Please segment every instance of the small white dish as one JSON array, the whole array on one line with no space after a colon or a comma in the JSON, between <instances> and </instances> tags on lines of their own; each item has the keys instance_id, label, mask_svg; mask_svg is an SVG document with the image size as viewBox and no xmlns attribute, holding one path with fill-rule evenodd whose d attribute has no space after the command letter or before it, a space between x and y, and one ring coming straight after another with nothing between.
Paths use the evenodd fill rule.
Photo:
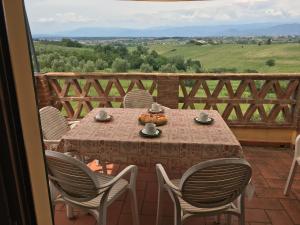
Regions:
<instances>
[{"instance_id":1,"label":"small white dish","mask_svg":"<svg viewBox=\"0 0 300 225\"><path fill-rule=\"evenodd\" d=\"M112 116L111 115L107 115L106 118L101 118L100 116L96 115L95 118L96 121L103 122L111 120Z\"/></svg>"},{"instance_id":2,"label":"small white dish","mask_svg":"<svg viewBox=\"0 0 300 225\"><path fill-rule=\"evenodd\" d=\"M154 132L156 133L148 133L145 128L143 130L142 128L142 133L146 135L152 135L150 136L158 135L160 131L158 129Z\"/></svg>"},{"instance_id":3,"label":"small white dish","mask_svg":"<svg viewBox=\"0 0 300 225\"><path fill-rule=\"evenodd\" d=\"M207 118L207 120L202 120L198 117L194 118L199 122L208 123L212 121L213 119L210 117Z\"/></svg>"}]
</instances>

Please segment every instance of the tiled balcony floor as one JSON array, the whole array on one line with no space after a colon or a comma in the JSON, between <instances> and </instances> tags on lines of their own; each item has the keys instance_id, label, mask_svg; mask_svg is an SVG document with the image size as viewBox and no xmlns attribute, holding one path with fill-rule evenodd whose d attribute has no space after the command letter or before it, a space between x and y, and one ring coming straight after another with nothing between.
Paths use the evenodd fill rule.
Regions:
<instances>
[{"instance_id":1,"label":"tiled balcony floor","mask_svg":"<svg viewBox=\"0 0 300 225\"><path fill-rule=\"evenodd\" d=\"M254 197L251 201L246 200L246 225L287 225L300 224L300 169L296 176L292 191L288 197L283 196L283 189L292 161L292 154L286 150L282 150L275 148L270 148L244 147L244 151L247 159L252 165L254 174L253 179L256 189ZM157 188L156 176L154 170L150 171L140 167L139 172L137 188L141 225L154 225L156 216ZM130 203L125 193L120 199L111 205L108 211L108 225L131 225L131 218ZM55 221L55 225L93 225L96 223L93 217L80 211L75 212L75 218L71 220L67 219L64 205L58 205L56 208ZM173 224L172 216L173 212L171 200L166 194L164 205L163 225ZM214 217L208 217L206 218L192 218L184 224L195 225L207 225L214 224ZM237 225L237 220L232 223ZM226 224L222 220L222 224Z\"/></svg>"}]
</instances>

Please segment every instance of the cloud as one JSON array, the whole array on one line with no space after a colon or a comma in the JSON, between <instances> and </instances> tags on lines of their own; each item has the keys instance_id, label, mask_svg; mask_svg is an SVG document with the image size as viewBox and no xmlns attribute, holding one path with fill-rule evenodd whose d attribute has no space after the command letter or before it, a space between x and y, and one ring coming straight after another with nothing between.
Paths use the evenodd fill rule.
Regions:
<instances>
[{"instance_id":1,"label":"cloud","mask_svg":"<svg viewBox=\"0 0 300 225\"><path fill-rule=\"evenodd\" d=\"M26 6L28 12L30 24L34 33L48 33L85 27L113 27L144 28L158 26L176 26L205 25L236 24L274 22L282 23L285 22L296 22L300 21L300 0L226 0L204 1L172 2L153 2L131 1L103 0L25 0Z\"/></svg>"},{"instance_id":2,"label":"cloud","mask_svg":"<svg viewBox=\"0 0 300 225\"><path fill-rule=\"evenodd\" d=\"M44 23L54 22L61 23L84 23L93 22L96 20L91 18L77 14L73 12L67 12L65 13L57 13L56 12L55 17L45 17L39 18L38 17L37 22Z\"/></svg>"}]
</instances>

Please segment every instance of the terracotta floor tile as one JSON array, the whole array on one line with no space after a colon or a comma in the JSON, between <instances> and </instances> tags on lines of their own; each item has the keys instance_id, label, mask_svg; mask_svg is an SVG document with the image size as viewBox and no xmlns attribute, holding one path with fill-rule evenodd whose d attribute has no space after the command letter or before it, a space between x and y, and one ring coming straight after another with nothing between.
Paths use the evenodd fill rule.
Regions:
<instances>
[{"instance_id":1,"label":"terracotta floor tile","mask_svg":"<svg viewBox=\"0 0 300 225\"><path fill-rule=\"evenodd\" d=\"M79 216L77 217L75 222L74 225L94 225L96 224L96 220L95 219L92 215L88 214L79 214Z\"/></svg>"},{"instance_id":2,"label":"terracotta floor tile","mask_svg":"<svg viewBox=\"0 0 300 225\"><path fill-rule=\"evenodd\" d=\"M156 202L157 202L158 196L158 184L154 182L148 182L147 185L145 197L145 201Z\"/></svg>"},{"instance_id":3,"label":"terracotta floor tile","mask_svg":"<svg viewBox=\"0 0 300 225\"><path fill-rule=\"evenodd\" d=\"M278 199L266 198L254 198L250 200L246 199L245 204L246 202L246 208L259 209L282 209L282 206L279 200Z\"/></svg>"},{"instance_id":4,"label":"terracotta floor tile","mask_svg":"<svg viewBox=\"0 0 300 225\"><path fill-rule=\"evenodd\" d=\"M245 147L244 150L246 156L253 168L253 182L255 186L255 195L252 200L246 199L246 225L289 225L300 224L300 170L297 171L295 181L289 196L283 196L283 190L287 176L292 160L293 154L287 152L263 148L253 147ZM139 168L139 175L137 181L137 191L138 201L141 223L141 225L155 225L157 201L157 182L154 168ZM110 206L108 210L108 225L132 225L132 221L130 201L127 191L121 198ZM64 204L58 204L56 208L55 221L55 225L94 225L96 221L91 215L85 214L77 210L75 212L76 217L70 221L66 216ZM162 219L162 225L173 225L173 204L169 195L165 191L162 203L163 210ZM204 218L191 218L186 221L185 225L215 225L215 219L212 217ZM109 164L109 170L114 174L119 173L125 166ZM182 175L178 172L174 173L167 171L168 175L173 176L178 178ZM233 220L232 225L238 225L238 221L233 215ZM225 218L222 218L220 225L226 225Z\"/></svg>"},{"instance_id":5,"label":"terracotta floor tile","mask_svg":"<svg viewBox=\"0 0 300 225\"><path fill-rule=\"evenodd\" d=\"M270 222L268 217L264 210L260 209L247 209L246 212L246 221L249 222L259 222L266 223Z\"/></svg>"},{"instance_id":6,"label":"terracotta floor tile","mask_svg":"<svg viewBox=\"0 0 300 225\"><path fill-rule=\"evenodd\" d=\"M280 201L284 208L287 213L293 221L296 224L300 224L300 204L299 200L283 199L280 200Z\"/></svg>"},{"instance_id":7,"label":"terracotta floor tile","mask_svg":"<svg viewBox=\"0 0 300 225\"><path fill-rule=\"evenodd\" d=\"M106 225L116 225L118 224L121 213L122 208L124 203L124 201L115 201L108 207L107 216L107 220L108 224Z\"/></svg>"},{"instance_id":8,"label":"terracotta floor tile","mask_svg":"<svg viewBox=\"0 0 300 225\"><path fill-rule=\"evenodd\" d=\"M73 219L68 219L66 215L65 211L56 211L55 214L55 221L54 219L55 225L74 225L75 221L76 221L76 217Z\"/></svg>"},{"instance_id":9,"label":"terracotta floor tile","mask_svg":"<svg viewBox=\"0 0 300 225\"><path fill-rule=\"evenodd\" d=\"M272 225L293 225L293 223L285 211L281 210L268 210L266 211L271 221Z\"/></svg>"},{"instance_id":10,"label":"terracotta floor tile","mask_svg":"<svg viewBox=\"0 0 300 225\"><path fill-rule=\"evenodd\" d=\"M266 198L286 198L295 199L295 195L292 193L291 192L289 196L285 196L283 193L283 189L281 188L268 188L256 187L255 192L255 193L257 197Z\"/></svg>"},{"instance_id":11,"label":"terracotta floor tile","mask_svg":"<svg viewBox=\"0 0 300 225\"><path fill-rule=\"evenodd\" d=\"M122 209L122 214L129 214L133 213L131 211L131 199L129 195L127 195L126 200L125 198L124 203ZM140 214L141 212L144 201L144 191L137 191L137 194L138 208Z\"/></svg>"}]
</instances>

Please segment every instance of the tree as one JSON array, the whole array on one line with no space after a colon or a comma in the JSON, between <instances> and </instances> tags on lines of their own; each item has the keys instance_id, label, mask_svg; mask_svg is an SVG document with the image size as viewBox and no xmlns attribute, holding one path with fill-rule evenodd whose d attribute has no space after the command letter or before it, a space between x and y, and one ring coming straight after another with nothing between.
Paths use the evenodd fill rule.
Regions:
<instances>
[{"instance_id":1,"label":"tree","mask_svg":"<svg viewBox=\"0 0 300 225\"><path fill-rule=\"evenodd\" d=\"M177 71L176 66L169 63L165 65L163 65L161 66L160 71L166 73L175 73Z\"/></svg>"},{"instance_id":2,"label":"tree","mask_svg":"<svg viewBox=\"0 0 300 225\"><path fill-rule=\"evenodd\" d=\"M270 38L269 37L266 43L267 45L271 45L272 43L272 39Z\"/></svg>"},{"instance_id":3,"label":"tree","mask_svg":"<svg viewBox=\"0 0 300 225\"><path fill-rule=\"evenodd\" d=\"M128 58L128 60L132 69L139 69L141 65L142 65L144 61L141 56L142 55L139 55L135 50Z\"/></svg>"},{"instance_id":4,"label":"tree","mask_svg":"<svg viewBox=\"0 0 300 225\"><path fill-rule=\"evenodd\" d=\"M95 65L97 70L103 70L107 68L108 67L108 63L105 61L101 59L100 59L96 60L96 61Z\"/></svg>"},{"instance_id":5,"label":"tree","mask_svg":"<svg viewBox=\"0 0 300 225\"><path fill-rule=\"evenodd\" d=\"M56 72L64 72L65 70L65 62L63 60L59 59L54 59L52 63L52 70Z\"/></svg>"},{"instance_id":6,"label":"tree","mask_svg":"<svg viewBox=\"0 0 300 225\"><path fill-rule=\"evenodd\" d=\"M120 58L116 58L113 63L112 66L113 73L114 72L127 72L128 70L128 64L127 60L122 59Z\"/></svg>"},{"instance_id":7,"label":"tree","mask_svg":"<svg viewBox=\"0 0 300 225\"><path fill-rule=\"evenodd\" d=\"M149 73L153 71L153 67L151 65L144 63L143 63L140 68L141 73L142 72Z\"/></svg>"},{"instance_id":8,"label":"tree","mask_svg":"<svg viewBox=\"0 0 300 225\"><path fill-rule=\"evenodd\" d=\"M268 66L271 66L269 67L275 66L276 63L274 59L270 59L268 60L264 63Z\"/></svg>"},{"instance_id":9,"label":"tree","mask_svg":"<svg viewBox=\"0 0 300 225\"><path fill-rule=\"evenodd\" d=\"M184 59L184 57L177 55L178 56L170 57L168 61L169 61L169 63L175 66L177 70L181 70L186 71L186 67Z\"/></svg>"},{"instance_id":10,"label":"tree","mask_svg":"<svg viewBox=\"0 0 300 225\"><path fill-rule=\"evenodd\" d=\"M94 72L95 70L95 65L93 61L89 60L90 61L87 61L85 65L83 67L83 71L86 72Z\"/></svg>"},{"instance_id":11,"label":"tree","mask_svg":"<svg viewBox=\"0 0 300 225\"><path fill-rule=\"evenodd\" d=\"M76 47L81 48L82 46L82 44L78 43L80 42L74 41L72 40L67 38L63 38L61 41L62 45L68 47Z\"/></svg>"}]
</instances>

